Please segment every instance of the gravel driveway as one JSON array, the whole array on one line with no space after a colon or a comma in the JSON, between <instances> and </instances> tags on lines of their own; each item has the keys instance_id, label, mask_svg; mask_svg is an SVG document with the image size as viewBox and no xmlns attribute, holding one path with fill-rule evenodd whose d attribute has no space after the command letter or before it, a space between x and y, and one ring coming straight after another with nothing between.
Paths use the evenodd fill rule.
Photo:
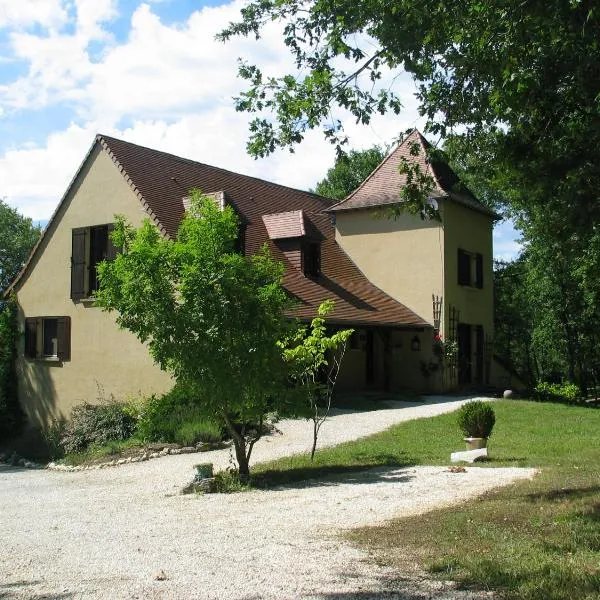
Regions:
<instances>
[{"instance_id":1,"label":"gravel driveway","mask_svg":"<svg viewBox=\"0 0 600 600\"><path fill-rule=\"evenodd\" d=\"M348 598L449 599L485 597L470 593L436 590L429 583L403 579L370 561L368 555L343 541L336 533L344 529L380 522L396 516L421 513L441 505L446 505L534 474L532 469L468 468L466 473L450 473L443 467L416 467L397 469L374 469L355 476L317 480L276 490L229 495L183 496L178 492L193 476L192 464L211 461L218 467L227 465L230 453L224 450L201 454L171 456L109 469L71 473L0 468L0 598L104 598L225 599ZM395 403L391 409L362 413L339 412L324 425L320 445L337 443L382 430L397 422L457 409L461 401L432 397L425 403ZM278 425L284 435L269 436L257 444L253 462L306 450L310 447L310 422L284 421Z\"/></svg>"}]
</instances>

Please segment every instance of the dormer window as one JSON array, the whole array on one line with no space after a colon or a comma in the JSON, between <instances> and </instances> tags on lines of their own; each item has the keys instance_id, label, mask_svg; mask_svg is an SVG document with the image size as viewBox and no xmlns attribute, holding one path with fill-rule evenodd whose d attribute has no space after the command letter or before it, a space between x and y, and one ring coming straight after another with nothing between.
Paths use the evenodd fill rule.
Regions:
<instances>
[{"instance_id":1,"label":"dormer window","mask_svg":"<svg viewBox=\"0 0 600 600\"><path fill-rule=\"evenodd\" d=\"M321 250L319 242L307 241L303 245L303 254L302 259L303 271L306 276L316 277L320 275L321 269Z\"/></svg>"},{"instance_id":2,"label":"dormer window","mask_svg":"<svg viewBox=\"0 0 600 600\"><path fill-rule=\"evenodd\" d=\"M316 277L321 274L321 243L322 235L302 210L263 215L262 219L269 237L281 251L292 266L302 272L305 276Z\"/></svg>"}]
</instances>

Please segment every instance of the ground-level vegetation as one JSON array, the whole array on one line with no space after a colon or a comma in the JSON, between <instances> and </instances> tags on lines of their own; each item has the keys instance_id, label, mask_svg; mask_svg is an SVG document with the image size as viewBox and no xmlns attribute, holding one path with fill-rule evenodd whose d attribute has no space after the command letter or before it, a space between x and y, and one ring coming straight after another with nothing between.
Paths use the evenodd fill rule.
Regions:
<instances>
[{"instance_id":1,"label":"ground-level vegetation","mask_svg":"<svg viewBox=\"0 0 600 600\"><path fill-rule=\"evenodd\" d=\"M535 466L541 471L532 481L524 481L489 493L462 506L440 509L420 516L391 521L382 526L364 528L349 534L352 540L373 552L378 559L402 572L416 562L431 573L446 579L458 580L463 586L498 591L502 597L513 600L591 600L600 597L600 441L600 410L557 404L515 401L496 403L497 424L490 442L490 459L484 466ZM400 461L413 464L447 464L450 450L456 448L456 436L452 421L456 415L446 415L400 425L383 434L398 449ZM378 435L362 443L358 452L367 461L367 456L384 458ZM341 449L331 449L339 455Z\"/></svg>"}]
</instances>

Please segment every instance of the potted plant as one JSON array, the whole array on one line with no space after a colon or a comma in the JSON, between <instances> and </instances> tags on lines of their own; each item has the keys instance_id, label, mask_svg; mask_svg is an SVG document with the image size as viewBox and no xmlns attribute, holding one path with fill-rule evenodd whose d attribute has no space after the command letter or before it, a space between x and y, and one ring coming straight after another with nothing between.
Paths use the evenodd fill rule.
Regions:
<instances>
[{"instance_id":1,"label":"potted plant","mask_svg":"<svg viewBox=\"0 0 600 600\"><path fill-rule=\"evenodd\" d=\"M489 403L480 401L471 401L466 403L459 409L458 416L458 423L465 436L464 440L466 443L467 450L473 450L487 447L487 440L490 436L495 423L495 414L492 407Z\"/></svg>"}]
</instances>

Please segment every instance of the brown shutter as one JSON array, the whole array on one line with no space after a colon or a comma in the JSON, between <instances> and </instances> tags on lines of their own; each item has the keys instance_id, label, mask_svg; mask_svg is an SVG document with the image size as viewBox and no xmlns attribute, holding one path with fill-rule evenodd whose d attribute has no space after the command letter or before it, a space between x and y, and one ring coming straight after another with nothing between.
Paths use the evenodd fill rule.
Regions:
<instances>
[{"instance_id":1,"label":"brown shutter","mask_svg":"<svg viewBox=\"0 0 600 600\"><path fill-rule=\"evenodd\" d=\"M467 286L471 285L471 256L462 249L458 249L457 264L458 262L458 284Z\"/></svg>"},{"instance_id":2,"label":"brown shutter","mask_svg":"<svg viewBox=\"0 0 600 600\"><path fill-rule=\"evenodd\" d=\"M78 228L72 230L72 246L71 269L71 300L77 302L86 296L85 283L86 257L86 234L87 228Z\"/></svg>"},{"instance_id":3,"label":"brown shutter","mask_svg":"<svg viewBox=\"0 0 600 600\"><path fill-rule=\"evenodd\" d=\"M483 286L483 256L479 252L476 256L476 287L482 290Z\"/></svg>"},{"instance_id":4,"label":"brown shutter","mask_svg":"<svg viewBox=\"0 0 600 600\"><path fill-rule=\"evenodd\" d=\"M70 346L71 328L70 317L57 317L57 355L60 360L70 360Z\"/></svg>"},{"instance_id":5,"label":"brown shutter","mask_svg":"<svg viewBox=\"0 0 600 600\"><path fill-rule=\"evenodd\" d=\"M25 318L25 356L29 358L36 358L37 354L37 318Z\"/></svg>"},{"instance_id":6,"label":"brown shutter","mask_svg":"<svg viewBox=\"0 0 600 600\"><path fill-rule=\"evenodd\" d=\"M113 261L116 257L117 253L119 253L121 249L114 245L112 240L111 235L114 229L114 224L107 224L107 232L108 236L107 245L107 249L106 260Z\"/></svg>"}]
</instances>

